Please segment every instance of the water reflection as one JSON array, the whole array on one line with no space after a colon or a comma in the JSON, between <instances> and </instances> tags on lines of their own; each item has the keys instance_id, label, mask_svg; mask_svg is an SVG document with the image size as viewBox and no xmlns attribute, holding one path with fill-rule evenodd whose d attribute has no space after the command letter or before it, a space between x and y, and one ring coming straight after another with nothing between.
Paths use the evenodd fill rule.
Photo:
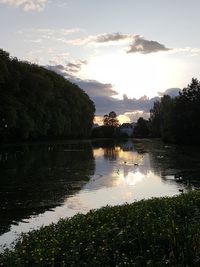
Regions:
<instances>
[{"instance_id":1,"label":"water reflection","mask_svg":"<svg viewBox=\"0 0 200 267\"><path fill-rule=\"evenodd\" d=\"M150 155L150 165L155 173L161 176L163 180L174 180L178 183L182 183L188 185L192 187L199 187L200 183L200 151L198 147L185 146L167 145L164 144L159 141L152 141L148 140L150 141L143 142L143 146L145 145L146 152ZM138 142L138 148L142 145Z\"/></svg>"},{"instance_id":2,"label":"water reflection","mask_svg":"<svg viewBox=\"0 0 200 267\"><path fill-rule=\"evenodd\" d=\"M90 176L94 174L94 161L91 144L86 143L80 144L47 144L35 145L13 146L3 147L0 152L0 233L2 233L9 230L10 225L16 223L22 219L28 218L29 216L38 214L55 207L64 203L66 197L75 193L89 180Z\"/></svg>"},{"instance_id":3,"label":"water reflection","mask_svg":"<svg viewBox=\"0 0 200 267\"><path fill-rule=\"evenodd\" d=\"M179 193L181 189L187 190L187 186L184 182L189 180L190 186L199 186L199 181L196 175L200 173L200 160L199 153L196 149L171 146L167 146L157 141L146 140L133 142L130 140L125 142L102 140L104 141L84 142L71 142L63 143L5 147L0 150L0 230L2 235L0 237L0 244L8 243L8 245L15 239L18 234L56 221L62 217L70 217L77 213L85 213L91 209L95 209L103 206L120 204L154 196L171 196Z\"/></svg>"}]
</instances>

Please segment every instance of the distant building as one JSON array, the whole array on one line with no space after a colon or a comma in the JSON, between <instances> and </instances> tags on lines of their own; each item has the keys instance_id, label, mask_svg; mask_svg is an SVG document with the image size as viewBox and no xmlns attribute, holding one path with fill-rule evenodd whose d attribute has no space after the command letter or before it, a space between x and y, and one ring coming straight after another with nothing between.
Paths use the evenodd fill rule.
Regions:
<instances>
[{"instance_id":1,"label":"distant building","mask_svg":"<svg viewBox=\"0 0 200 267\"><path fill-rule=\"evenodd\" d=\"M123 136L132 137L133 135L134 126L133 123L123 123L119 128L120 137L121 136Z\"/></svg>"}]
</instances>

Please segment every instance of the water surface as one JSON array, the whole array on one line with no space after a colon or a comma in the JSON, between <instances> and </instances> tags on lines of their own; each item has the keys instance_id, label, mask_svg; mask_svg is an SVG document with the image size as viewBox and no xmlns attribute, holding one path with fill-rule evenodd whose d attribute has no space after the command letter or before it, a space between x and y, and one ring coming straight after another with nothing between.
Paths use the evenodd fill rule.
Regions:
<instances>
[{"instance_id":1,"label":"water surface","mask_svg":"<svg viewBox=\"0 0 200 267\"><path fill-rule=\"evenodd\" d=\"M130 203L140 199L161 196L172 196L199 186L200 162L200 154L197 148L173 146L169 146L155 140L115 141L104 140L100 141L74 141L23 145L1 146L0 151L0 246L8 245L15 240L21 232L25 232L56 221L60 218L70 217L78 213L85 213L91 209L96 209L108 205L122 204L126 202Z\"/></svg>"}]
</instances>

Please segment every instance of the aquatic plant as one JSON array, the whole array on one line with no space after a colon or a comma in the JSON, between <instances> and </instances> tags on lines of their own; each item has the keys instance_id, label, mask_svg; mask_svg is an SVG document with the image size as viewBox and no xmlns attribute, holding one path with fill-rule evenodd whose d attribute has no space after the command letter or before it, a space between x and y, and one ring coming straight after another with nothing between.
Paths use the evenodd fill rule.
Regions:
<instances>
[{"instance_id":1,"label":"aquatic plant","mask_svg":"<svg viewBox=\"0 0 200 267\"><path fill-rule=\"evenodd\" d=\"M112 266L200 266L200 191L197 190L171 198L154 198L120 206L110 207L105 207L98 210L94 210L85 215L77 215L70 219L61 219L57 224L53 224L31 232L22 236L16 245L14 250L6 250L0 256L0 265L5 266Z\"/></svg>"}]
</instances>

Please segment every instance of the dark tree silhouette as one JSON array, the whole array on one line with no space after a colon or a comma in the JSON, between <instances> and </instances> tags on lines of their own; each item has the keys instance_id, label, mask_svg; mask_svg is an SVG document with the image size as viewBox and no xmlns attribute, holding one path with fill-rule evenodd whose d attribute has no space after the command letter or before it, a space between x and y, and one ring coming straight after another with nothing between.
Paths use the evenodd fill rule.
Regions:
<instances>
[{"instance_id":1,"label":"dark tree silhouette","mask_svg":"<svg viewBox=\"0 0 200 267\"><path fill-rule=\"evenodd\" d=\"M105 114L103 120L104 126L110 126L117 127L119 126L119 122L116 114L114 111L112 111L108 114L110 115Z\"/></svg>"},{"instance_id":2,"label":"dark tree silhouette","mask_svg":"<svg viewBox=\"0 0 200 267\"><path fill-rule=\"evenodd\" d=\"M137 122L134 128L134 137L141 138L145 138L149 137L149 122L141 117L140 117Z\"/></svg>"},{"instance_id":3,"label":"dark tree silhouette","mask_svg":"<svg viewBox=\"0 0 200 267\"><path fill-rule=\"evenodd\" d=\"M11 58L8 53L0 49L0 140L3 141L48 138L58 138L62 137L73 138L86 137L90 135L95 109L94 104L90 99L87 94L76 85L70 82L61 76L40 66L26 62L22 62L15 58Z\"/></svg>"},{"instance_id":4,"label":"dark tree silhouette","mask_svg":"<svg viewBox=\"0 0 200 267\"><path fill-rule=\"evenodd\" d=\"M193 78L190 84L185 88L179 94L176 98L172 98L169 96L162 96L160 103L158 102L154 103L154 106L151 111L150 122L151 136L156 137L161 137L164 141L183 144L200 144L200 82L196 79Z\"/></svg>"}]
</instances>

